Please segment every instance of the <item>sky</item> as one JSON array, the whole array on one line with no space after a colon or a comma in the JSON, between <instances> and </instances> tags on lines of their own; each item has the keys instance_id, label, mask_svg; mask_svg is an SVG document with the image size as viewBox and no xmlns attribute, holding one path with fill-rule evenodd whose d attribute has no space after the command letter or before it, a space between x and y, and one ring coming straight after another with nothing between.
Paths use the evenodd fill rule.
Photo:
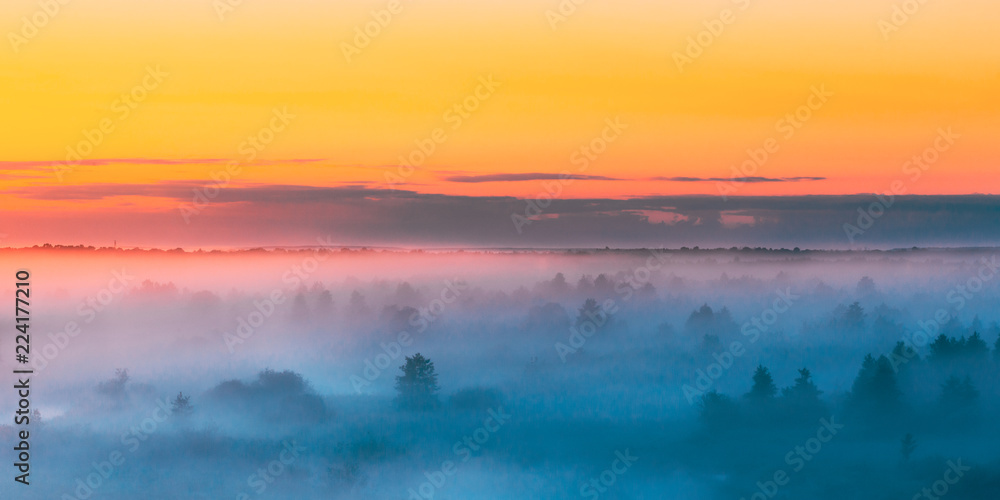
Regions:
<instances>
[{"instance_id":1,"label":"sky","mask_svg":"<svg viewBox=\"0 0 1000 500\"><path fill-rule=\"evenodd\" d=\"M837 206L847 199L852 206L836 212L838 221L873 200L850 195L880 193L933 196L913 203L915 217L936 229L934 241L986 242L989 237L957 236L939 211L927 216L941 195L1000 194L996 179L1000 70L1000 4L987 0L941 2L742 0L693 1L428 1L98 0L40 4L32 0L9 0L0 9L0 99L5 119L0 122L0 246L48 243L139 246L299 244L330 234L343 243L417 245L522 245L686 241L680 222L763 229L778 216L803 219L805 211L777 198L819 196ZM712 197L710 215L671 211L677 202L660 202L652 212L623 207L693 195ZM550 198L562 208L589 199L586 225L555 209L532 215L521 200ZM531 239L509 219L518 213L533 220L532 227L565 227L567 237ZM610 237L590 229L610 217L637 221L632 234ZM997 198L951 199L975 212L976 219L996 212ZM746 212L744 197L766 197L770 213ZM823 245L844 244L844 228L832 223ZM383 217L402 217L424 231L414 236ZM497 199L514 207L497 217ZM760 230L733 238L762 240ZM477 227L455 235L446 228Z\"/></svg>"}]
</instances>

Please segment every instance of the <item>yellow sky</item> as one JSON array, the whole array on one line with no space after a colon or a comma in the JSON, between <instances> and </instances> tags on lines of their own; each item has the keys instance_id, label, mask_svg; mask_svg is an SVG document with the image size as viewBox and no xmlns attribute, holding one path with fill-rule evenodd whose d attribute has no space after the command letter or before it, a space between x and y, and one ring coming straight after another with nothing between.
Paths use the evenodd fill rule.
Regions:
<instances>
[{"instance_id":1,"label":"yellow sky","mask_svg":"<svg viewBox=\"0 0 1000 500\"><path fill-rule=\"evenodd\" d=\"M781 147L755 174L772 178L810 176L827 180L747 186L744 194L854 193L880 191L901 174L902 163L931 146L940 128L952 127L961 137L912 192L945 193L1000 192L992 181L999 159L1000 3L986 0L929 1L890 32L879 21L892 22L894 2L865 0L585 1L553 29L550 20L560 1L399 1L386 26L348 61L343 48L389 1L246 0L220 17L218 7L224 0L70 0L54 15L42 14L35 0L7 0L1 10L7 45L0 51L1 161L59 161L103 121L112 128L84 159L125 158L177 159L222 158L246 161L243 142L269 125L275 110L287 109L293 118L255 158L279 162L249 166L239 182L332 185L344 182L383 182L385 169L441 128L447 136L409 180L424 192L530 195L539 189L532 183L452 183L441 180L449 175L550 172L573 168L572 154L602 134L606 120L616 118L629 126L585 172L626 181L580 183L570 195L616 197L646 194L715 193L712 183L649 182L652 177L729 177L749 149L775 138ZM52 176L0 178L0 188L68 183L146 183L207 179L212 165L139 165L80 166L61 181ZM790 138L784 136L777 124L807 102L814 86L833 93ZM733 20L679 72L676 57L708 24L723 17ZM475 95L481 79L491 77L500 85L456 126L445 112ZM120 96L134 92L156 68L165 78L139 93L145 97L125 114ZM33 36L25 36L23 18L49 19ZM278 159L322 158L315 164L282 164Z\"/></svg>"}]
</instances>

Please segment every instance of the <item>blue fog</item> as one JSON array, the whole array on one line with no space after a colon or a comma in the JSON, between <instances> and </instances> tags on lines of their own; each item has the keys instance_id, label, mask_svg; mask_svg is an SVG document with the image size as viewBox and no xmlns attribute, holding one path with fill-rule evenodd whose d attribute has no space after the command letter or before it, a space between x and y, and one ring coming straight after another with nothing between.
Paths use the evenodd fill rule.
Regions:
<instances>
[{"instance_id":1,"label":"blue fog","mask_svg":"<svg viewBox=\"0 0 1000 500\"><path fill-rule=\"evenodd\" d=\"M33 345L36 373L32 378L31 487L0 480L2 498L73 499L662 499L867 499L916 498L995 499L1000 491L1000 354L1000 268L995 250L912 250L885 252L744 251L649 251L425 253L335 251L310 264L310 251L259 251L252 255L175 253L149 264L142 252L72 251L17 256L40 270L67 259L82 270L71 286L37 272ZM402 376L417 354L433 363L436 384ZM9 420L0 426L5 458L18 441ZM13 391L0 391L0 406L14 408ZM122 272L123 286L109 285ZM11 373L6 356L0 370Z\"/></svg>"}]
</instances>

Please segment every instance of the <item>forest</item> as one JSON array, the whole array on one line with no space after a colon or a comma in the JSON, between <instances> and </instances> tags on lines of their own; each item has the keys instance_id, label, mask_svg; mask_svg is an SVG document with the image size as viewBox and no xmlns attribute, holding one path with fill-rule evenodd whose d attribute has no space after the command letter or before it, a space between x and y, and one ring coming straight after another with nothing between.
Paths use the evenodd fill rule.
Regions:
<instances>
[{"instance_id":1,"label":"forest","mask_svg":"<svg viewBox=\"0 0 1000 500\"><path fill-rule=\"evenodd\" d=\"M992 499L1000 489L1000 388L1000 292L989 251L828 252L761 250L534 252L333 252L317 266L305 265L313 251L260 251L229 254L170 252L155 257L122 252L45 249L51 266L81 266L75 288L48 288L43 277L37 282L36 371L32 380L33 489L48 498L75 499L178 498L504 499L541 498L635 499L916 498ZM0 425L0 441L6 449L17 444L12 425ZM292 285L281 278L294 268L306 269Z\"/></svg>"}]
</instances>

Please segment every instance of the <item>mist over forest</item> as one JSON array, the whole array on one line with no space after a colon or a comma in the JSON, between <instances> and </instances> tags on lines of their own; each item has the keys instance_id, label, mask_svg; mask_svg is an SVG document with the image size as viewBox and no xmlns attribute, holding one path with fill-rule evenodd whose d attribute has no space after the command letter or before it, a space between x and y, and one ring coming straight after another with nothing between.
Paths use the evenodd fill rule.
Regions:
<instances>
[{"instance_id":1,"label":"mist over forest","mask_svg":"<svg viewBox=\"0 0 1000 500\"><path fill-rule=\"evenodd\" d=\"M201 252L39 247L0 251L0 258L32 269L32 494L45 499L278 499L781 499L904 498L995 499L1000 491L1000 251L992 249L905 249L889 251L817 251L794 249L519 251L391 251L333 248ZM8 451L18 444L13 425L0 424L0 445ZM0 358L4 382L14 384L12 355ZM0 392L0 406L17 406L10 390ZM0 289L14 296L10 279Z\"/></svg>"}]
</instances>

